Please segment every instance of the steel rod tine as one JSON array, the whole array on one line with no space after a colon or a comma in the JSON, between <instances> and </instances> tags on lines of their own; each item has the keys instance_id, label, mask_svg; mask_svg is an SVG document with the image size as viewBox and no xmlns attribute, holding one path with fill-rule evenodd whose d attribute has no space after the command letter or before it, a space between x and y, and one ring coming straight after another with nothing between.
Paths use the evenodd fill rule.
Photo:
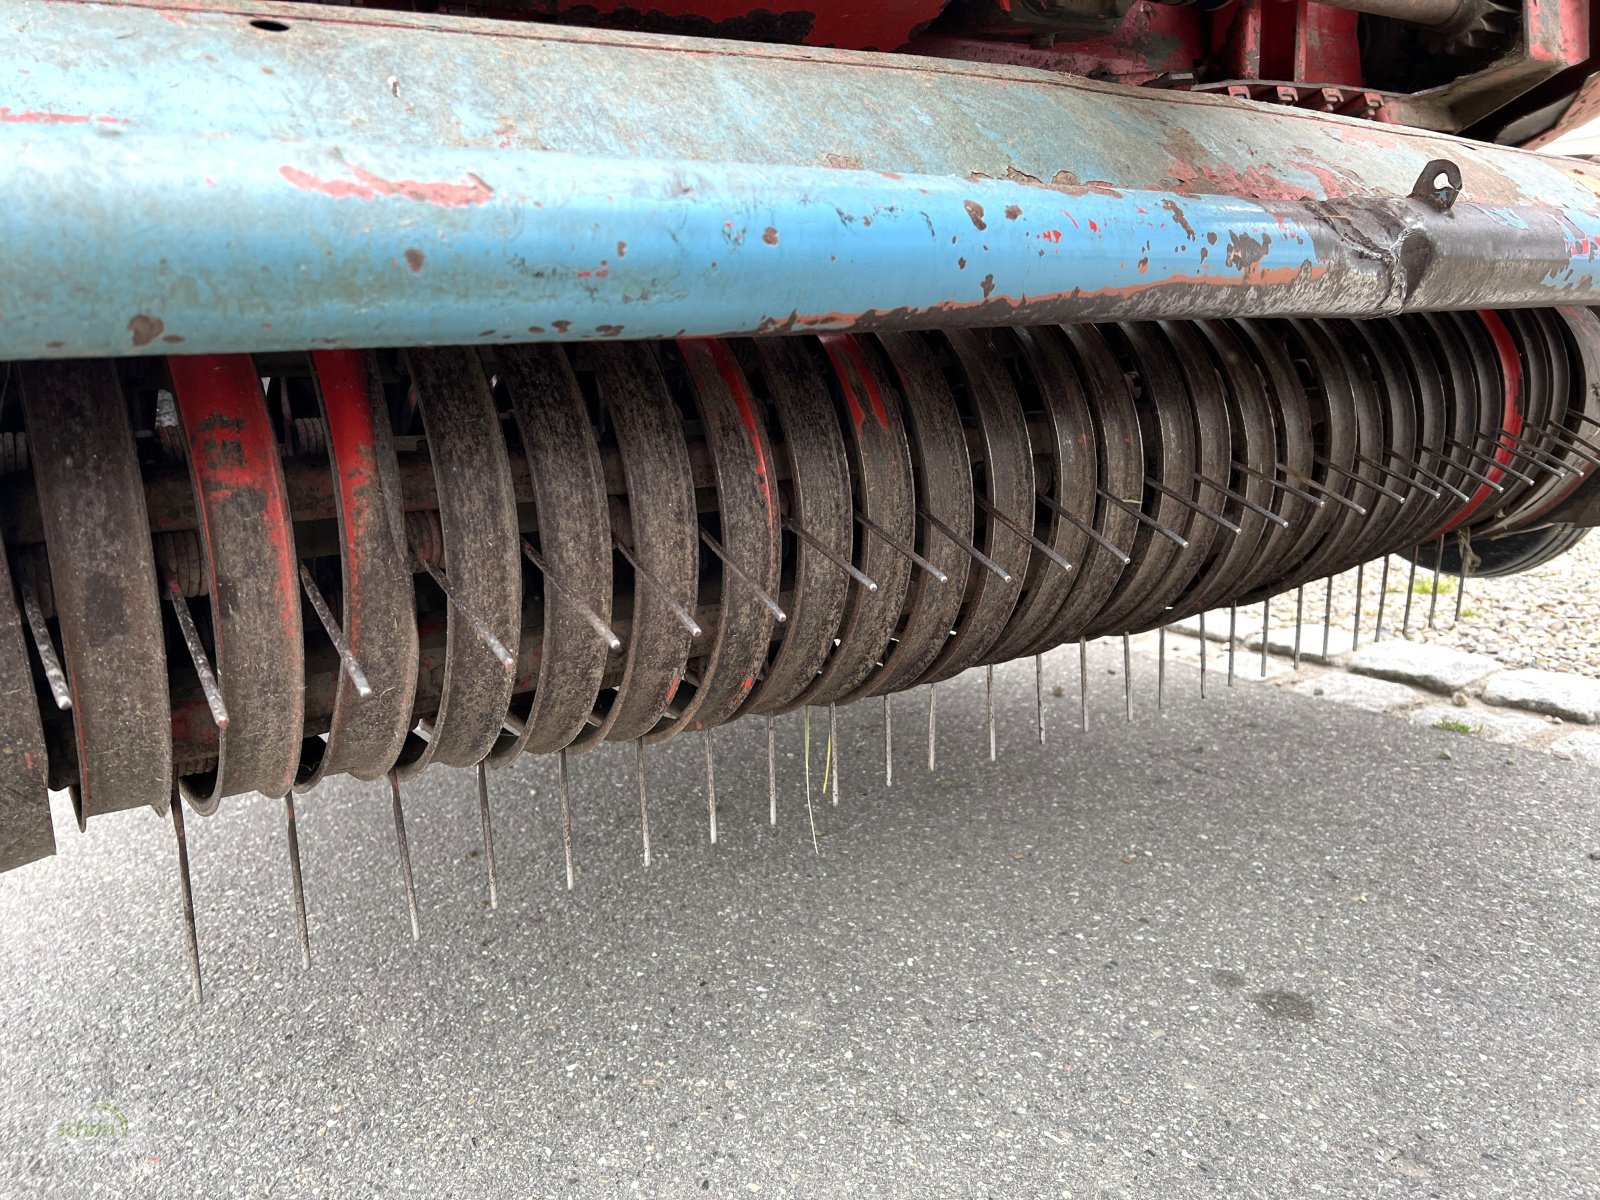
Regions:
<instances>
[{"instance_id":1,"label":"steel rod tine","mask_svg":"<svg viewBox=\"0 0 1600 1200\"><path fill-rule=\"evenodd\" d=\"M1261 481L1277 489L1320 508L1326 507L1326 500L1296 485L1285 478L1281 479L1236 460L1231 463L1233 468ZM1283 463L1274 463L1275 471L1287 477L1290 473Z\"/></svg>"},{"instance_id":2,"label":"steel rod tine","mask_svg":"<svg viewBox=\"0 0 1600 1200\"><path fill-rule=\"evenodd\" d=\"M764 717L767 749L768 785L769 807L769 826L773 828L777 827L777 786L776 763L776 739L774 718L770 715Z\"/></svg>"},{"instance_id":3,"label":"steel rod tine","mask_svg":"<svg viewBox=\"0 0 1600 1200\"><path fill-rule=\"evenodd\" d=\"M1079 650L1080 682L1080 724L1081 732L1088 733L1088 682L1087 659L1087 640L1081 637L1078 642Z\"/></svg>"},{"instance_id":4,"label":"steel rod tine","mask_svg":"<svg viewBox=\"0 0 1600 1200\"><path fill-rule=\"evenodd\" d=\"M1357 565L1355 586L1356 592L1352 639L1352 652L1359 648L1359 641L1361 626L1365 562Z\"/></svg>"},{"instance_id":5,"label":"steel rod tine","mask_svg":"<svg viewBox=\"0 0 1600 1200\"><path fill-rule=\"evenodd\" d=\"M1201 700L1207 699L1208 648L1206 634L1205 613L1201 611L1198 615L1198 624L1200 636L1200 683L1199 687Z\"/></svg>"},{"instance_id":6,"label":"steel rod tine","mask_svg":"<svg viewBox=\"0 0 1600 1200\"><path fill-rule=\"evenodd\" d=\"M1271 597L1264 597L1263 604L1262 635L1260 653L1260 678L1267 678L1268 673Z\"/></svg>"},{"instance_id":7,"label":"steel rod tine","mask_svg":"<svg viewBox=\"0 0 1600 1200\"><path fill-rule=\"evenodd\" d=\"M1450 460L1454 467L1470 478L1498 493L1502 493L1505 489L1504 485L1493 480L1486 474L1460 462Z\"/></svg>"},{"instance_id":8,"label":"steel rod tine","mask_svg":"<svg viewBox=\"0 0 1600 1200\"><path fill-rule=\"evenodd\" d=\"M1358 452L1354 456L1356 461L1382 473L1388 477L1423 493L1433 499L1438 499L1441 495L1440 491L1394 468L1386 466L1377 460Z\"/></svg>"},{"instance_id":9,"label":"steel rod tine","mask_svg":"<svg viewBox=\"0 0 1600 1200\"><path fill-rule=\"evenodd\" d=\"M505 669L514 671L516 663L515 658L493 633L471 606L463 602L442 572L420 555L415 554L425 571L445 595L450 605L463 615L473 628L478 637L486 644Z\"/></svg>"},{"instance_id":10,"label":"steel rod tine","mask_svg":"<svg viewBox=\"0 0 1600 1200\"><path fill-rule=\"evenodd\" d=\"M813 843L814 855L820 857L820 853L811 794L811 706L803 706L803 751L805 792L807 811Z\"/></svg>"},{"instance_id":11,"label":"steel rod tine","mask_svg":"<svg viewBox=\"0 0 1600 1200\"><path fill-rule=\"evenodd\" d=\"M646 868L652 865L652 855L648 800L644 762L644 742L641 736L634 739L635 769L639 800L643 862ZM769 776L774 770L773 756L771 748L772 719L769 715L767 719L769 739ZM775 793L772 797L772 821L776 824L776 802Z\"/></svg>"},{"instance_id":12,"label":"steel rod tine","mask_svg":"<svg viewBox=\"0 0 1600 1200\"><path fill-rule=\"evenodd\" d=\"M1164 713L1164 699L1166 668L1166 635L1167 627L1163 625L1158 627L1158 660L1157 683L1157 713Z\"/></svg>"},{"instance_id":13,"label":"steel rod tine","mask_svg":"<svg viewBox=\"0 0 1600 1200\"><path fill-rule=\"evenodd\" d=\"M1453 624L1459 624L1462 614L1470 548L1470 529L1457 530L1457 544L1459 561L1458 586Z\"/></svg>"},{"instance_id":14,"label":"steel rod tine","mask_svg":"<svg viewBox=\"0 0 1600 1200\"><path fill-rule=\"evenodd\" d=\"M203 1004L203 982L193 899L188 848L184 820L182 799L175 787L169 804L177 851L181 914L184 925L185 946L194 1001L196 1005Z\"/></svg>"},{"instance_id":15,"label":"steel rod tine","mask_svg":"<svg viewBox=\"0 0 1600 1200\"><path fill-rule=\"evenodd\" d=\"M1468 493L1450 482L1439 473L1423 466L1419 460L1407 458L1393 449L1385 451L1390 457L1403 463L1424 477L1439 485L1440 488L1454 495L1463 502L1470 501L1471 497Z\"/></svg>"},{"instance_id":16,"label":"steel rod tine","mask_svg":"<svg viewBox=\"0 0 1600 1200\"><path fill-rule=\"evenodd\" d=\"M919 505L917 512L931 525L976 561L996 575L1004 583L1009 584L1013 582L1013 577L1005 569L970 542L963 538L941 520Z\"/></svg>"},{"instance_id":17,"label":"steel rod tine","mask_svg":"<svg viewBox=\"0 0 1600 1200\"><path fill-rule=\"evenodd\" d=\"M1580 421L1597 429L1600 429L1600 420L1594 417L1580 411L1574 411L1570 414L1575 417Z\"/></svg>"},{"instance_id":18,"label":"steel rod tine","mask_svg":"<svg viewBox=\"0 0 1600 1200\"><path fill-rule=\"evenodd\" d=\"M1571 468L1553 453L1530 443L1526 436L1514 435L1502 428L1496 436L1479 431L1473 436L1485 438L1496 451L1503 450L1514 458L1528 464L1535 469L1551 471L1563 477L1571 473ZM1538 430L1544 436L1553 436L1549 425ZM1492 455L1483 455L1487 460L1505 469ZM1527 476L1519 476L1524 482L1533 483Z\"/></svg>"},{"instance_id":19,"label":"steel rod tine","mask_svg":"<svg viewBox=\"0 0 1600 1200\"><path fill-rule=\"evenodd\" d=\"M986 700L989 748L989 760L991 764L997 762L997 742L994 699L994 669L992 664L986 664Z\"/></svg>"},{"instance_id":20,"label":"steel rod tine","mask_svg":"<svg viewBox=\"0 0 1600 1200\"><path fill-rule=\"evenodd\" d=\"M1324 630L1322 646L1322 656L1325 662L1330 656L1331 620L1331 613L1333 594L1333 578L1331 574L1327 579L1326 584L1324 612Z\"/></svg>"},{"instance_id":21,"label":"steel rod tine","mask_svg":"<svg viewBox=\"0 0 1600 1200\"><path fill-rule=\"evenodd\" d=\"M1382 641L1386 631L1383 620L1386 606L1388 585L1391 563L1391 556L1387 553L1383 556L1379 588L1380 594L1374 627L1374 642Z\"/></svg>"},{"instance_id":22,"label":"steel rod tine","mask_svg":"<svg viewBox=\"0 0 1600 1200\"><path fill-rule=\"evenodd\" d=\"M830 701L828 706L829 710L829 734L830 756L832 763L832 788L830 793L832 805L837 808L839 795L839 780L841 772L842 752L842 743L839 738L838 729L837 709L835 702Z\"/></svg>"},{"instance_id":23,"label":"steel rod tine","mask_svg":"<svg viewBox=\"0 0 1600 1200\"><path fill-rule=\"evenodd\" d=\"M1227 687L1235 687L1235 661L1237 642L1237 624L1238 608L1236 603L1230 605L1227 677Z\"/></svg>"},{"instance_id":24,"label":"steel rod tine","mask_svg":"<svg viewBox=\"0 0 1600 1200\"><path fill-rule=\"evenodd\" d=\"M54 701L60 711L72 709L72 697L60 660L56 652L35 593L29 580L23 575L19 580L20 590L25 619Z\"/></svg>"},{"instance_id":25,"label":"steel rod tine","mask_svg":"<svg viewBox=\"0 0 1600 1200\"><path fill-rule=\"evenodd\" d=\"M1435 628L1435 621L1444 547L1444 534L1439 534L1435 546L1436 550L1427 626L1431 630Z\"/></svg>"},{"instance_id":26,"label":"steel rod tine","mask_svg":"<svg viewBox=\"0 0 1600 1200\"><path fill-rule=\"evenodd\" d=\"M629 548L624 545L620 539L613 535L613 544L631 566L636 576L650 585L652 589L684 627L693 640L699 640L703 634L703 630L694 617L670 592L656 577L641 565Z\"/></svg>"},{"instance_id":27,"label":"steel rod tine","mask_svg":"<svg viewBox=\"0 0 1600 1200\"><path fill-rule=\"evenodd\" d=\"M786 517L782 519L783 527L816 550L829 562L849 575L869 592L875 592L879 589L877 583L818 539L791 520Z\"/></svg>"},{"instance_id":28,"label":"steel rod tine","mask_svg":"<svg viewBox=\"0 0 1600 1200\"><path fill-rule=\"evenodd\" d=\"M1035 654L1036 723L1039 744L1044 745L1046 740L1044 718L1044 688L1043 679L1044 675L1042 654Z\"/></svg>"},{"instance_id":29,"label":"steel rod tine","mask_svg":"<svg viewBox=\"0 0 1600 1200\"><path fill-rule=\"evenodd\" d=\"M476 788L490 905L491 909L498 909L498 884L494 842L488 793L486 763L480 760L476 766Z\"/></svg>"},{"instance_id":30,"label":"steel rod tine","mask_svg":"<svg viewBox=\"0 0 1600 1200\"><path fill-rule=\"evenodd\" d=\"M1122 498L1116 496L1103 488L1097 487L1096 492L1103 499L1119 507L1141 523L1161 534L1180 548L1188 548L1189 541L1181 535L1163 525L1147 514L1139 507Z\"/></svg>"},{"instance_id":31,"label":"steel rod tine","mask_svg":"<svg viewBox=\"0 0 1600 1200\"><path fill-rule=\"evenodd\" d=\"M1249 510L1283 528L1289 528L1288 520L1237 491L1210 478L1199 472L1195 472L1193 476L1194 480L1219 492L1226 497L1233 500Z\"/></svg>"},{"instance_id":32,"label":"steel rod tine","mask_svg":"<svg viewBox=\"0 0 1600 1200\"><path fill-rule=\"evenodd\" d=\"M1037 493L1037 499L1057 514L1089 537L1119 560L1124 565L1131 564L1131 556L1118 547L1088 523L1051 497L1042 493Z\"/></svg>"},{"instance_id":33,"label":"steel rod tine","mask_svg":"<svg viewBox=\"0 0 1600 1200\"><path fill-rule=\"evenodd\" d=\"M229 715L217 680L200 639L186 600L176 581L168 577L166 584L167 596L174 610L184 642L194 666L204 696L216 726L220 730L225 730L229 723Z\"/></svg>"},{"instance_id":34,"label":"steel rod tine","mask_svg":"<svg viewBox=\"0 0 1600 1200\"><path fill-rule=\"evenodd\" d=\"M392 812L395 828L400 871L406 898L414 943L420 941L420 914L404 820L398 771L391 769L388 775L391 790Z\"/></svg>"},{"instance_id":35,"label":"steel rod tine","mask_svg":"<svg viewBox=\"0 0 1600 1200\"><path fill-rule=\"evenodd\" d=\"M566 888L570 892L574 889L575 873L573 846L572 809L570 794L570 782L567 749L563 747L558 753L558 774L560 793L561 830L566 876Z\"/></svg>"},{"instance_id":36,"label":"steel rod tine","mask_svg":"<svg viewBox=\"0 0 1600 1200\"><path fill-rule=\"evenodd\" d=\"M293 790L284 795L286 823L286 837L291 879L291 901L295 916L303 969L310 969L311 957L307 914Z\"/></svg>"},{"instance_id":37,"label":"steel rod tine","mask_svg":"<svg viewBox=\"0 0 1600 1200\"><path fill-rule=\"evenodd\" d=\"M882 537L890 547L934 578L937 583L944 584L949 581L949 576L930 561L890 533L880 524L856 509L855 518L866 528Z\"/></svg>"},{"instance_id":38,"label":"steel rod tine","mask_svg":"<svg viewBox=\"0 0 1600 1200\"><path fill-rule=\"evenodd\" d=\"M1600 465L1600 445L1558 424L1548 423L1538 428L1541 434L1567 446L1570 452L1593 464Z\"/></svg>"},{"instance_id":39,"label":"steel rod tine","mask_svg":"<svg viewBox=\"0 0 1600 1200\"><path fill-rule=\"evenodd\" d=\"M764 589L741 567L729 556L718 540L702 527L698 531L700 538L727 569L749 586L764 606L768 608L777 623L782 624L786 622L786 613L774 598Z\"/></svg>"},{"instance_id":40,"label":"steel rod tine","mask_svg":"<svg viewBox=\"0 0 1600 1200\"><path fill-rule=\"evenodd\" d=\"M709 840L712 845L717 844L718 826L718 811L715 780L714 755L712 728L708 725L704 730L704 746Z\"/></svg>"},{"instance_id":41,"label":"steel rod tine","mask_svg":"<svg viewBox=\"0 0 1600 1200\"><path fill-rule=\"evenodd\" d=\"M1318 456L1313 460L1316 464L1334 472L1345 478L1378 494L1403 504L1407 498L1404 494L1377 483L1322 456Z\"/></svg>"},{"instance_id":42,"label":"steel rod tine","mask_svg":"<svg viewBox=\"0 0 1600 1200\"><path fill-rule=\"evenodd\" d=\"M1478 461L1486 463L1517 480L1531 486L1537 482L1534 478L1507 465L1499 462L1494 456L1478 450L1452 437L1443 438L1444 445L1461 452ZM1510 447L1505 447L1509 453L1515 454Z\"/></svg>"},{"instance_id":43,"label":"steel rod tine","mask_svg":"<svg viewBox=\"0 0 1600 1200\"><path fill-rule=\"evenodd\" d=\"M302 562L299 566L299 579L312 607L340 658L342 666L359 696L363 699L372 697L373 689L355 657L338 623L306 564ZM169 580L169 588L176 592L176 583Z\"/></svg>"},{"instance_id":44,"label":"steel rod tine","mask_svg":"<svg viewBox=\"0 0 1600 1200\"><path fill-rule=\"evenodd\" d=\"M1335 490L1329 485L1310 477L1301 477L1307 488L1321 493L1330 499L1362 516L1368 515L1368 509L1352 499Z\"/></svg>"},{"instance_id":45,"label":"steel rod tine","mask_svg":"<svg viewBox=\"0 0 1600 1200\"><path fill-rule=\"evenodd\" d=\"M608 645L613 653L622 651L622 642L608 625L591 609L568 590L551 572L545 561L533 547L526 537L521 542L523 553L543 577L547 585L552 589L568 604L573 607Z\"/></svg>"},{"instance_id":46,"label":"steel rod tine","mask_svg":"<svg viewBox=\"0 0 1600 1200\"><path fill-rule=\"evenodd\" d=\"M1409 637L1409 624L1411 617L1417 568L1417 557L1421 551L1420 544L1413 548L1412 554L1409 556L1410 568L1407 585L1402 628L1402 637Z\"/></svg>"},{"instance_id":47,"label":"steel rod tine","mask_svg":"<svg viewBox=\"0 0 1600 1200\"><path fill-rule=\"evenodd\" d=\"M1002 512L982 495L975 495L976 502L982 509L1026 541L1033 547L1062 569L1069 572L1074 569L1072 564L1046 543L1041 540L1015 520Z\"/></svg>"},{"instance_id":48,"label":"steel rod tine","mask_svg":"<svg viewBox=\"0 0 1600 1200\"><path fill-rule=\"evenodd\" d=\"M927 753L927 768L930 774L936 770L936 737L937 715L937 700L936 683L930 683L929 690Z\"/></svg>"},{"instance_id":49,"label":"steel rod tine","mask_svg":"<svg viewBox=\"0 0 1600 1200\"><path fill-rule=\"evenodd\" d=\"M1294 670L1299 672L1301 665L1302 651L1302 630L1305 587L1302 583L1297 589L1292 661Z\"/></svg>"},{"instance_id":50,"label":"steel rod tine","mask_svg":"<svg viewBox=\"0 0 1600 1200\"><path fill-rule=\"evenodd\" d=\"M883 695L883 719L885 786L892 786L893 782L892 737L892 715L891 696L888 692Z\"/></svg>"},{"instance_id":51,"label":"steel rod tine","mask_svg":"<svg viewBox=\"0 0 1600 1200\"><path fill-rule=\"evenodd\" d=\"M1132 668L1131 657L1131 637L1127 634L1122 634L1124 688L1125 696L1125 721L1131 721L1133 716ZM1165 626L1162 626L1162 636L1164 637Z\"/></svg>"},{"instance_id":52,"label":"steel rod tine","mask_svg":"<svg viewBox=\"0 0 1600 1200\"><path fill-rule=\"evenodd\" d=\"M1231 533L1237 534L1242 531L1240 526L1221 515L1211 511L1175 490L1152 478L1147 476L1145 480L1146 485Z\"/></svg>"}]
</instances>

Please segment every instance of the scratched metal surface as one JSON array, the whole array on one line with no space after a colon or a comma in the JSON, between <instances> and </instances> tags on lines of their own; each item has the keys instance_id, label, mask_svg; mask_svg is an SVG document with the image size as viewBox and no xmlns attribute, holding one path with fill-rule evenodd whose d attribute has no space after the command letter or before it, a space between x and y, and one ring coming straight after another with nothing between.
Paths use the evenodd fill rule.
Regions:
<instances>
[{"instance_id":1,"label":"scratched metal surface","mask_svg":"<svg viewBox=\"0 0 1600 1200\"><path fill-rule=\"evenodd\" d=\"M1113 86L1018 68L894 56L271 4L20 2L0 13L13 68L0 87L0 358L701 334L1108 318L1333 313L1589 302L1595 299L1600 175L1582 163L1243 102ZM1460 165L1466 191L1448 215L1406 199L1426 162L1440 157ZM265 13L284 29L252 26Z\"/></svg>"}]
</instances>

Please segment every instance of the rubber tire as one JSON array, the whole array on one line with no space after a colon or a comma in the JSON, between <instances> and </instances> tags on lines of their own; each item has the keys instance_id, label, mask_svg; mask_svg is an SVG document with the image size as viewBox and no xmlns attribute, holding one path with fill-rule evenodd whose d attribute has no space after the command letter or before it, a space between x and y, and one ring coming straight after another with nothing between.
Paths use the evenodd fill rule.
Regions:
<instances>
[{"instance_id":1,"label":"rubber tire","mask_svg":"<svg viewBox=\"0 0 1600 1200\"><path fill-rule=\"evenodd\" d=\"M1472 552L1480 561L1472 574L1472 578L1493 578L1509 576L1533 569L1571 550L1592 530L1586 527L1562 524L1490 539L1477 539L1472 542ZM1453 537L1447 537L1441 566L1442 574L1453 575L1460 573L1460 552ZM1426 545L1419 548L1416 559L1419 566L1429 569L1434 567L1434 546Z\"/></svg>"}]
</instances>

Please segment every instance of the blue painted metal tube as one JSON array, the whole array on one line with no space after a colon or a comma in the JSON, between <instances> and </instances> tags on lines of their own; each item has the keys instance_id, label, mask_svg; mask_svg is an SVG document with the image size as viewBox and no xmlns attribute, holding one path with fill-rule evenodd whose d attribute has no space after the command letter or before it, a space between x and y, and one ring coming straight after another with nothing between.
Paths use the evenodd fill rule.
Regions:
<instances>
[{"instance_id":1,"label":"blue painted metal tube","mask_svg":"<svg viewBox=\"0 0 1600 1200\"><path fill-rule=\"evenodd\" d=\"M682 88L720 88L699 101L702 120L736 122L758 89L822 103L844 68L881 80L884 95L927 88L885 56L833 54L790 59L726 43L712 67L688 59L675 39L483 35L481 22L341 22L289 9L316 37L265 43L233 14L183 14L181 62L146 57L137 40L169 37L158 5L21 6L39 19L17 33L37 70L0 97L0 359L911 327L1015 322L1290 314L1373 315L1410 309L1599 303L1600 202L1575 163L1386 130L1325 147L1295 146L1296 163L1341 161L1310 171L1324 194L1271 186L1197 147L1175 168L1173 151L1123 154L1117 179L1044 186L1017 168L986 179L953 170L974 134L956 146L919 120L893 129L871 170L860 153L830 167L819 147L789 146L783 162L732 135L744 158L721 162L657 100L631 92L622 64L666 57ZM1228 136L1270 147L1325 134L1330 121L1119 91L1107 117L1108 88L1083 84L1089 95L1048 96L1099 135L1141 124L1189 139L1212 119ZM574 54L617 64L610 103L576 136L583 112L542 113L549 135L488 145L477 130L486 113L520 103L471 73L497 64L558 73ZM407 57L407 78L383 77L382 99L450 71L455 123L399 117L375 130L343 108L317 109L318 84L383 52ZM1467 191L1449 212L1352 179L1381 177L1442 147L1462 165ZM954 63L985 121L1020 120L1047 85L994 71ZM91 66L65 73L57 56L121 28L128 36L94 44ZM1084 171L1116 165L1091 138L1075 159ZM626 98L639 144L628 147L613 109ZM535 115L517 107L501 119L519 127Z\"/></svg>"}]
</instances>

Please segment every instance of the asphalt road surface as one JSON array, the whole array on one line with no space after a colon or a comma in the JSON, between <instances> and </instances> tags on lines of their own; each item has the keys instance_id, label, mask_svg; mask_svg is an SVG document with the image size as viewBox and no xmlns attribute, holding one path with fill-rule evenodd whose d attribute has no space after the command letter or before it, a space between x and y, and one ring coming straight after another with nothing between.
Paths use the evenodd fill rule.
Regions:
<instances>
[{"instance_id":1,"label":"asphalt road surface","mask_svg":"<svg viewBox=\"0 0 1600 1200\"><path fill-rule=\"evenodd\" d=\"M315 964L302 972L291 922L280 804L246 799L189 824L207 1000L191 1004L179 929L171 828L148 812L101 819L82 837L61 822L61 855L0 879L0 1194L247 1196L575 1196L1574 1197L1600 1195L1600 777L1592 769L1253 685L1196 698L1192 674L1173 671L1165 717L1155 715L1151 666L1139 664L1136 722L1123 724L1117 654L1096 653L1091 732L1078 733L1075 654L1050 659L1047 746L1035 742L1031 662L998 672L999 763L987 763L982 673L940 687L938 771L925 770L926 693L897 700L895 787L883 787L879 704L840 710L844 789L837 809L815 800L816 852L805 805L799 716L780 720L780 825L768 829L765 738L759 721L717 733L720 844L706 844L703 745L695 738L648 752L656 864L641 866L631 747L573 760L577 890L565 892L553 762L532 760L492 777L502 899L488 910L470 774L434 771L407 789L407 817L422 907L422 944L410 941L384 787L341 780L301 802L301 827ZM817 716L813 748L820 777L825 717Z\"/></svg>"}]
</instances>

